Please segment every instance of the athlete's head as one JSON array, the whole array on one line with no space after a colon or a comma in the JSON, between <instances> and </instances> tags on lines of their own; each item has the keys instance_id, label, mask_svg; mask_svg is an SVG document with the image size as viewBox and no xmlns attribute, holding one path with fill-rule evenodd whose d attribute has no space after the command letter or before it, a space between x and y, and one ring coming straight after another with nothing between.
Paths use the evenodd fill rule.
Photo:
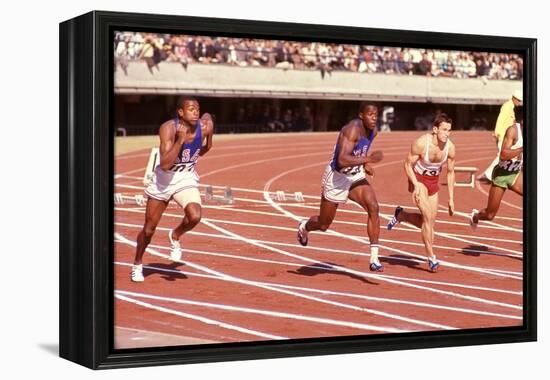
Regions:
<instances>
[{"instance_id":1,"label":"athlete's head","mask_svg":"<svg viewBox=\"0 0 550 380\"><path fill-rule=\"evenodd\" d=\"M359 117L362 121L364 127L370 130L372 130L376 128L377 121L378 117L378 107L372 103L366 102L361 102L359 109Z\"/></svg>"},{"instance_id":2,"label":"athlete's head","mask_svg":"<svg viewBox=\"0 0 550 380\"><path fill-rule=\"evenodd\" d=\"M194 125L198 119L200 114L200 107L198 102L195 98L188 96L183 96L178 99L177 108L177 113L180 119L192 125Z\"/></svg>"},{"instance_id":3,"label":"athlete's head","mask_svg":"<svg viewBox=\"0 0 550 380\"><path fill-rule=\"evenodd\" d=\"M523 125L523 106L521 105L519 105L514 107L514 111L515 121L520 124Z\"/></svg>"},{"instance_id":4,"label":"athlete's head","mask_svg":"<svg viewBox=\"0 0 550 380\"><path fill-rule=\"evenodd\" d=\"M449 116L444 113L439 113L436 117L433 123L433 129L432 133L437 136L438 141L444 143L448 140L451 130L452 120Z\"/></svg>"},{"instance_id":5,"label":"athlete's head","mask_svg":"<svg viewBox=\"0 0 550 380\"><path fill-rule=\"evenodd\" d=\"M520 90L515 90L512 95L512 100L514 104L514 106L518 106L522 105L523 99L523 92Z\"/></svg>"}]
</instances>

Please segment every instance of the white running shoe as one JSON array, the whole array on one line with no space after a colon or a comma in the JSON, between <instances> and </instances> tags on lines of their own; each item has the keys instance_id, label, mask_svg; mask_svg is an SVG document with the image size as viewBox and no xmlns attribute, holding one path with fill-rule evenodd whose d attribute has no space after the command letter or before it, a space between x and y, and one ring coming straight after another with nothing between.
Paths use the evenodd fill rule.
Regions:
<instances>
[{"instance_id":1,"label":"white running shoe","mask_svg":"<svg viewBox=\"0 0 550 380\"><path fill-rule=\"evenodd\" d=\"M479 223L474 221L474 215L480 212L476 209L472 209L472 211L469 217L470 226L474 232L477 228L478 224Z\"/></svg>"},{"instance_id":2,"label":"white running shoe","mask_svg":"<svg viewBox=\"0 0 550 380\"><path fill-rule=\"evenodd\" d=\"M144 281L143 270L143 265L141 264L139 265L133 265L132 267L131 276L131 280L134 282L142 282Z\"/></svg>"},{"instance_id":3,"label":"white running shoe","mask_svg":"<svg viewBox=\"0 0 550 380\"><path fill-rule=\"evenodd\" d=\"M179 241L174 241L172 238L172 234L173 230L169 230L169 240L171 245L170 258L173 261L178 261L181 259L182 255L181 247Z\"/></svg>"},{"instance_id":4,"label":"white running shoe","mask_svg":"<svg viewBox=\"0 0 550 380\"><path fill-rule=\"evenodd\" d=\"M306 219L305 219L301 221L300 220L297 232L297 238L299 243L303 246L307 246L308 242L308 232L305 227L308 220Z\"/></svg>"}]
</instances>

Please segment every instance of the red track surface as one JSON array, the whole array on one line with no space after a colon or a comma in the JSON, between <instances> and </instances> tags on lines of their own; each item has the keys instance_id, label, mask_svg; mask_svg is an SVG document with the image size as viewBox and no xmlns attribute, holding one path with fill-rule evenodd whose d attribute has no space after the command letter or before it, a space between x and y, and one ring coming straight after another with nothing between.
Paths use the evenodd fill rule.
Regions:
<instances>
[{"instance_id":1,"label":"red track surface","mask_svg":"<svg viewBox=\"0 0 550 380\"><path fill-rule=\"evenodd\" d=\"M352 202L341 206L330 230L325 233L311 233L309 247L301 247L296 241L296 220L318 213L321 175L332 151L337 134L293 134L214 142L214 148L197 164L202 185L231 186L236 199L234 205L204 204L202 223L181 239L185 251L181 264L168 260L167 230L178 225L182 212L173 202L168 208L144 258L146 281L140 284L132 283L129 275L134 253L133 243L144 221L144 208L133 205L116 206L115 233L120 234L115 246L115 326L138 330L138 346L159 345L146 340L149 333L161 333L215 342L234 342L286 338L324 337L392 332L511 326L522 325L522 198L508 191L494 223L483 223L472 233L465 215L473 208L484 208L488 185L455 189L455 208L464 214L451 217L446 213L447 187L441 186L435 251L442 265L437 273L428 273L420 231L400 223L391 233L385 226L396 205L412 206L402 163L412 141L419 133L395 132L378 136L372 149L384 151L384 160L377 165L373 185L380 203L381 223L381 259L385 266L384 274L369 273L368 240L366 233L366 213ZM457 165L476 166L483 170L495 155L494 143L487 132L455 132L452 137L457 147ZM148 151L138 151L116 157L116 193L142 194L141 178L148 159ZM306 203L267 201L264 192L303 192ZM116 343L117 348L130 347L130 343L121 338Z\"/></svg>"}]
</instances>

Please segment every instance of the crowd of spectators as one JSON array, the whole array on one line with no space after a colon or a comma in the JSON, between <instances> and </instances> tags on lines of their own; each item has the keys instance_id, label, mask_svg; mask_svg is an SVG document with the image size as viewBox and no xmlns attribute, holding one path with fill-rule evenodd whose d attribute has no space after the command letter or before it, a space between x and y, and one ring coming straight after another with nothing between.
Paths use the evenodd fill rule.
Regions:
<instances>
[{"instance_id":1,"label":"crowd of spectators","mask_svg":"<svg viewBox=\"0 0 550 380\"><path fill-rule=\"evenodd\" d=\"M404 48L310 42L298 42L252 39L161 34L128 33L117 33L115 39L115 64L120 66L126 74L129 60L144 60L151 73L160 69L158 64L163 61L179 62L186 71L189 63L214 64L223 64L239 66L272 67L288 70L319 70L323 78L337 70L365 73L380 73L402 75L420 75L442 77L467 78L480 77L487 79L500 79L521 80L523 76L523 59L516 54L440 50L430 49Z\"/></svg>"},{"instance_id":2,"label":"crowd of spectators","mask_svg":"<svg viewBox=\"0 0 550 380\"><path fill-rule=\"evenodd\" d=\"M314 118L311 107L307 105L282 106L276 102L268 103L257 103L252 102L244 106L239 106L235 108L236 114L230 117L234 122L234 127L238 130L240 125L252 123L259 128L253 132L290 132L313 131ZM227 132L235 132L230 128Z\"/></svg>"}]
</instances>

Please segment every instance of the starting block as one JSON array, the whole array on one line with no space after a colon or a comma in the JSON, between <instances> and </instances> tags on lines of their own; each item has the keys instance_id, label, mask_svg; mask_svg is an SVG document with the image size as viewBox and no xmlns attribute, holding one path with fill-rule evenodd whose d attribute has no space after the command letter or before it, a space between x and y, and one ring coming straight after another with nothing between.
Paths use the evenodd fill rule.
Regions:
<instances>
[{"instance_id":1,"label":"starting block","mask_svg":"<svg viewBox=\"0 0 550 380\"><path fill-rule=\"evenodd\" d=\"M232 189L229 187L225 187L223 191L223 196L220 196L214 195L214 191L212 186L208 185L205 190L204 198L206 202L212 202L232 204L234 203L234 197L233 199Z\"/></svg>"},{"instance_id":2,"label":"starting block","mask_svg":"<svg viewBox=\"0 0 550 380\"><path fill-rule=\"evenodd\" d=\"M151 150L146 168L143 179L143 185L148 186L152 180L155 168L160 162L160 158L159 149L160 148L156 147L151 149Z\"/></svg>"},{"instance_id":3,"label":"starting block","mask_svg":"<svg viewBox=\"0 0 550 380\"><path fill-rule=\"evenodd\" d=\"M294 192L294 194L287 194L283 191L277 191L275 192L270 194L271 199L281 202L289 201L294 202L304 202L304 198L302 193L300 192Z\"/></svg>"},{"instance_id":4,"label":"starting block","mask_svg":"<svg viewBox=\"0 0 550 380\"><path fill-rule=\"evenodd\" d=\"M114 204L117 205L130 204L134 204L140 206L140 207L145 206L147 201L145 197L141 194L137 194L133 196L128 195L124 195L121 193L115 193L114 196Z\"/></svg>"},{"instance_id":5,"label":"starting block","mask_svg":"<svg viewBox=\"0 0 550 380\"><path fill-rule=\"evenodd\" d=\"M469 181L465 182L461 182L455 181L455 186L460 187L469 187L473 188L475 185L475 175L478 171L478 167L455 167L455 173L467 173L469 176Z\"/></svg>"}]
</instances>

